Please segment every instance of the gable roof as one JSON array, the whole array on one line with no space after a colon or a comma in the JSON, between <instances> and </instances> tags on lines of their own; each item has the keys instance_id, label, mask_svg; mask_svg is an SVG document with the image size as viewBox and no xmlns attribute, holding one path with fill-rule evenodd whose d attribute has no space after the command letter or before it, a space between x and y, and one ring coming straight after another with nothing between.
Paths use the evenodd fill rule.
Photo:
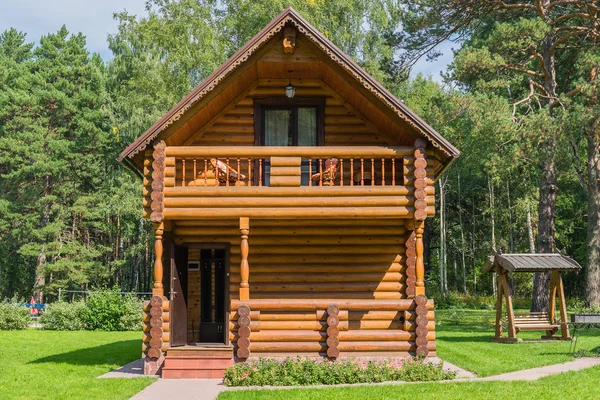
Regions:
<instances>
[{"instance_id":1,"label":"gable roof","mask_svg":"<svg viewBox=\"0 0 600 400\"><path fill-rule=\"evenodd\" d=\"M218 87L220 82L246 61L271 38L280 31L288 24L292 24L314 44L323 51L335 62L358 81L363 87L374 95L393 111L397 116L426 138L431 144L442 152L448 159L444 167L450 164L452 160L458 157L460 153L457 149L380 84L349 57L296 12L293 8L288 7L243 46L220 67L210 75L145 132L129 145L121 154L119 162L133 157L148 146L158 135L178 120L195 104Z\"/></svg>"},{"instance_id":2,"label":"gable roof","mask_svg":"<svg viewBox=\"0 0 600 400\"><path fill-rule=\"evenodd\" d=\"M537 272L560 271L579 271L581 268L579 264L571 258L555 253L549 253L530 254L526 253L524 254L500 254L490 257L485 263L483 267L483 272L499 272L499 269L503 269L509 272Z\"/></svg>"}]
</instances>

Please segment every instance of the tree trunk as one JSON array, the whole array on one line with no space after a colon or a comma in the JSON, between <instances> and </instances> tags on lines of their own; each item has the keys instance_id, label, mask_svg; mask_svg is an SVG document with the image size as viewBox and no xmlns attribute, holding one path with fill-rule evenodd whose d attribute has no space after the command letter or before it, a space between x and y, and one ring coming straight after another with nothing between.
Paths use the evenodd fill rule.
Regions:
<instances>
[{"instance_id":1,"label":"tree trunk","mask_svg":"<svg viewBox=\"0 0 600 400\"><path fill-rule=\"evenodd\" d=\"M446 263L447 259L446 252L447 251L446 244L446 220L445 205L446 201L445 196L445 186L447 182L447 175L440 177L439 181L440 205L440 251L439 259L440 291L443 296L447 290L446 280Z\"/></svg>"},{"instance_id":2,"label":"tree trunk","mask_svg":"<svg viewBox=\"0 0 600 400\"><path fill-rule=\"evenodd\" d=\"M461 252L462 272L462 288L465 295L467 294L466 273L466 264L465 257L466 249L464 231L464 227L462 218L461 197L460 174L458 176L458 201L457 203L459 219L459 223L461 235L461 247L460 254Z\"/></svg>"},{"instance_id":3,"label":"tree trunk","mask_svg":"<svg viewBox=\"0 0 600 400\"><path fill-rule=\"evenodd\" d=\"M488 176L489 196L490 207L491 223L491 249L493 254L497 253L495 230L495 218L494 195L494 188L492 180L489 174ZM492 283L493 293L495 297L497 293L496 280L496 273L492 273Z\"/></svg>"},{"instance_id":4,"label":"tree trunk","mask_svg":"<svg viewBox=\"0 0 600 400\"><path fill-rule=\"evenodd\" d=\"M539 192L539 214L537 244L537 252L542 253L553 253L555 249L555 216L557 173L555 160L556 154L556 133L552 126L551 131L545 133L545 137L541 145L542 159L540 164L541 174ZM553 35L548 35L544 42L542 53L545 72L544 86L548 98L543 99L546 105L556 97L556 81L555 56L553 51L554 39ZM535 273L533 277L532 305L530 310L537 313L548 309L550 273ZM548 0L542 1L547 6ZM549 111L552 117L552 111L549 106Z\"/></svg>"},{"instance_id":5,"label":"tree trunk","mask_svg":"<svg viewBox=\"0 0 600 400\"><path fill-rule=\"evenodd\" d=\"M531 213L529 206L529 204L527 204L527 211L526 215L527 221L528 233L529 245L530 253L533 254L535 253L535 241L532 222Z\"/></svg>"},{"instance_id":6,"label":"tree trunk","mask_svg":"<svg viewBox=\"0 0 600 400\"><path fill-rule=\"evenodd\" d=\"M600 306L600 119L596 119L587 134L588 148L588 160L587 165L588 183L587 181L588 206L586 259L587 263L586 274L586 304L589 306Z\"/></svg>"}]
</instances>

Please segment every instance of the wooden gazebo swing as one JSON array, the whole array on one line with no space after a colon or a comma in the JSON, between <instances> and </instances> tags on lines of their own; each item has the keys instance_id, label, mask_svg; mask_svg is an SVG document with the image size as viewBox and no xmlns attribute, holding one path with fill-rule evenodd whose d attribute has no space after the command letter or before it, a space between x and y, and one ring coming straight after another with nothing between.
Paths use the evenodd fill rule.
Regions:
<instances>
[{"instance_id":1,"label":"wooden gazebo swing","mask_svg":"<svg viewBox=\"0 0 600 400\"><path fill-rule=\"evenodd\" d=\"M560 254L497 254L489 258L483 266L483 272L495 272L497 276L497 290L495 336L490 340L499 342L512 343L523 341L515 336L521 331L534 331L539 330L547 332L541 339L570 340L567 318L566 304L561 273L572 271L578 272L581 268L577 262ZM549 306L547 312L514 312L507 274L519 272L551 272ZM506 305L506 324L507 336L503 336L503 298ZM560 313L560 318L556 319L556 298L557 294ZM560 329L560 337L555 335Z\"/></svg>"}]
</instances>

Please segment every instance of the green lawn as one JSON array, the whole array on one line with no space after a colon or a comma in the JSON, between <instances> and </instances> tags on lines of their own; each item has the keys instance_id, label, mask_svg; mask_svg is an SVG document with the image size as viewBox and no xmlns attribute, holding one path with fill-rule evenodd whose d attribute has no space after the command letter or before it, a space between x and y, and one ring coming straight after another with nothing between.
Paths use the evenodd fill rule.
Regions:
<instances>
[{"instance_id":1,"label":"green lawn","mask_svg":"<svg viewBox=\"0 0 600 400\"><path fill-rule=\"evenodd\" d=\"M534 382L484 382L438 383L395 385L385 385L315 389L269 390L237 391L227 391L220 394L217 400L304 400L375 399L379 400L416 399L433 399L437 400L450 399L476 399L480 400L509 398L535 400L559 399L564 400L583 400L600 398L600 392L596 384L600 379L600 365L586 370L547 377Z\"/></svg>"},{"instance_id":2,"label":"green lawn","mask_svg":"<svg viewBox=\"0 0 600 400\"><path fill-rule=\"evenodd\" d=\"M96 379L96 377L136 359L141 355L140 332L61 332L30 329L23 331L0 331L0 343L4 344L0 354L0 399L127 399L154 381L153 379Z\"/></svg>"},{"instance_id":3,"label":"green lawn","mask_svg":"<svg viewBox=\"0 0 600 400\"><path fill-rule=\"evenodd\" d=\"M443 310L437 311L436 319L440 322L436 328L437 340L437 355L444 360L476 373L480 376L488 376L574 360L572 356L568 354L570 342L559 341L545 342L526 342L511 344L505 344L490 342L489 338L493 336L494 330L488 313L466 311L465 319L468 323L457 325L453 325L447 321L446 315L448 311ZM600 348L600 330L582 330L578 340L577 348L589 350ZM517 336L526 339L539 339L544 332L522 332Z\"/></svg>"},{"instance_id":4,"label":"green lawn","mask_svg":"<svg viewBox=\"0 0 600 400\"><path fill-rule=\"evenodd\" d=\"M229 391L221 393L217 400L242 400L265 399L305 400L317 398L321 400L334 399L450 399L462 398L483 399L513 398L540 399L556 398L565 399L600 399L600 393L596 382L600 381L600 366L581 371L552 376L531 382L450 382L402 385L378 385L355 387L316 389ZM439 357L482 376L487 376L570 361L574 358L568 354L569 342L526 342L515 344L502 344L488 341L493 334L493 312L465 311L458 325L454 324L449 311L436 311L437 329L437 353ZM600 348L600 330L588 330L579 336L578 349L583 348L591 350ZM518 335L525 339L539 339L543 332L529 332Z\"/></svg>"}]
</instances>

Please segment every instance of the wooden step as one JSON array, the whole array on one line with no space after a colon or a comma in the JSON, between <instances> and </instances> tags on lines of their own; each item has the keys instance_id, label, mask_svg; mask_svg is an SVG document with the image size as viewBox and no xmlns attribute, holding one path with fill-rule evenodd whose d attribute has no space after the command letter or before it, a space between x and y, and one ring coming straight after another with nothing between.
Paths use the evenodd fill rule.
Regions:
<instances>
[{"instance_id":1,"label":"wooden step","mask_svg":"<svg viewBox=\"0 0 600 400\"><path fill-rule=\"evenodd\" d=\"M167 379L200 379L223 378L226 369L233 365L233 347L229 346L183 346L180 347L168 349L162 371L162 378Z\"/></svg>"}]
</instances>

